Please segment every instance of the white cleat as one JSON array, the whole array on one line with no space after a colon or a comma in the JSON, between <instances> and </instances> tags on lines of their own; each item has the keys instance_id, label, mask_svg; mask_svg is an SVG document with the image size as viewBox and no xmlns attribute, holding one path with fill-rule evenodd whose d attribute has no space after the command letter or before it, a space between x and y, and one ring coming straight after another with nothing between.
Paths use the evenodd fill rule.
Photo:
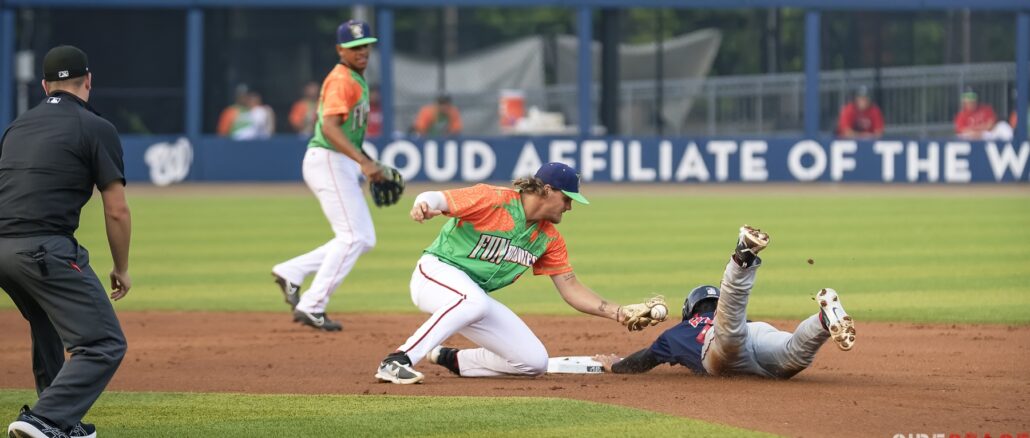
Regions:
<instances>
[{"instance_id":1,"label":"white cleat","mask_svg":"<svg viewBox=\"0 0 1030 438\"><path fill-rule=\"evenodd\" d=\"M396 360L391 360L389 357L386 361L382 362L375 375L375 377L381 381L397 384L414 384L419 383L425 378L423 374L415 370L409 365Z\"/></svg>"},{"instance_id":2,"label":"white cleat","mask_svg":"<svg viewBox=\"0 0 1030 438\"><path fill-rule=\"evenodd\" d=\"M830 333L830 337L837 345L841 350L846 351L851 350L855 344L856 336L856 332L853 320L845 311L835 290L830 288L826 288L819 291L815 299L819 303L824 322Z\"/></svg>"}]
</instances>

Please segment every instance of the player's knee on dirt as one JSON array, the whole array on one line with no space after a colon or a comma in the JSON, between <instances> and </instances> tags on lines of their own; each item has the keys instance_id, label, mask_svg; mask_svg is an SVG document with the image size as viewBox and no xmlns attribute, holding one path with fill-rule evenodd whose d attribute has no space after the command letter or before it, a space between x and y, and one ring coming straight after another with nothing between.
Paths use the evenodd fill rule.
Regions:
<instances>
[{"instance_id":1,"label":"player's knee on dirt","mask_svg":"<svg viewBox=\"0 0 1030 438\"><path fill-rule=\"evenodd\" d=\"M542 354L536 353L525 357L521 359L524 362L513 362L512 366L525 374L529 376L539 376L547 372L548 356L545 349Z\"/></svg>"}]
</instances>

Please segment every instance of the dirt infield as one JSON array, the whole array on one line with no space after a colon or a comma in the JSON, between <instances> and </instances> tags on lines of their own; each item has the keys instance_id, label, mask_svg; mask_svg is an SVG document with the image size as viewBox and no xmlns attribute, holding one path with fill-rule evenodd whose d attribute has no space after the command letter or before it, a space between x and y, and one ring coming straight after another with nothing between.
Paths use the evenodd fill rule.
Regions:
<instances>
[{"instance_id":1,"label":"dirt infield","mask_svg":"<svg viewBox=\"0 0 1030 438\"><path fill-rule=\"evenodd\" d=\"M125 391L181 391L270 393L519 396L563 397L629 406L784 435L821 437L836 436L891 437L895 434L1012 434L1030 432L1030 326L923 325L858 322L859 343L848 354L826 344L812 367L788 382L752 378L710 378L690 376L683 368L661 367L645 375L550 375L538 378L460 379L425 361L418 366L427 376L425 384L406 386L377 383L372 376L381 357L401 342L425 319L423 315L342 315L346 330L341 333L320 333L291 323L288 314L240 313L125 312L120 315L130 343L129 354L110 388ZM526 322L540 336L552 356L613 352L626 354L649 344L660 331L629 334L612 322L588 317L527 317ZM15 311L0 311L0 388L32 388L27 324ZM792 329L796 322L773 322L777 327ZM647 390L659 395L651 400L640 395ZM456 346L470 345L463 339L454 339Z\"/></svg>"}]
</instances>

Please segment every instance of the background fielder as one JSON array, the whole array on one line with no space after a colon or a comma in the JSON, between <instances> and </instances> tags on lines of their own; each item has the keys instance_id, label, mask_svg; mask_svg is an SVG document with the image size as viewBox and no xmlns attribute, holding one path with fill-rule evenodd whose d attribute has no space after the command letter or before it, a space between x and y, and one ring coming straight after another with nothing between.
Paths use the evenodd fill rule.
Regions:
<instances>
[{"instance_id":1,"label":"background fielder","mask_svg":"<svg viewBox=\"0 0 1030 438\"><path fill-rule=\"evenodd\" d=\"M571 167L560 163L547 163L534 176L515 180L513 189L482 184L458 190L424 192L416 198L410 217L418 222L443 214L452 217L444 225L435 241L425 250L412 275L410 286L413 303L432 316L401 346L383 360L376 374L379 380L402 384L419 383L424 376L411 367L425 356L461 376L538 375L546 372L548 355L544 345L518 316L488 294L514 282L531 266L535 275L549 275L563 299L578 311L617 320L634 330L658 323L645 316L658 301L622 307L604 300L577 279L569 262L565 242L555 226L572 207L573 200L586 205L589 201L579 193L579 177ZM457 332L481 347L473 349L459 350L438 346Z\"/></svg>"},{"instance_id":2,"label":"background fielder","mask_svg":"<svg viewBox=\"0 0 1030 438\"><path fill-rule=\"evenodd\" d=\"M357 20L350 20L340 25L337 31L337 51L340 61L324 80L320 94L315 130L303 162L303 179L318 199L334 233L334 238L316 249L274 266L271 272L294 313L294 320L320 330L339 331L343 325L329 319L325 312L330 297L353 267L360 256L373 248L376 242L373 224L360 181L362 175L371 181L382 180L382 172L375 161L365 155L362 149L369 111L368 88L363 77L370 51L370 44L377 41L371 34L368 24ZM300 286L310 273L316 273L312 285L300 296Z\"/></svg>"},{"instance_id":3,"label":"background fielder","mask_svg":"<svg viewBox=\"0 0 1030 438\"><path fill-rule=\"evenodd\" d=\"M830 338L843 350L850 350L854 346L855 332L853 321L844 310L834 289L822 289L816 296L821 311L801 322L793 333L777 330L766 322L746 322L746 308L757 270L762 264L757 254L769 244L769 235L746 225L741 228L736 249L725 269L720 290L710 286L700 286L691 291L683 306L683 322L661 334L651 347L639 351L622 360L613 355L594 356L608 371L618 373L638 373L647 371L662 363L682 365L701 375L734 375L745 374L784 379L792 377L809 366L818 350Z\"/></svg>"}]
</instances>

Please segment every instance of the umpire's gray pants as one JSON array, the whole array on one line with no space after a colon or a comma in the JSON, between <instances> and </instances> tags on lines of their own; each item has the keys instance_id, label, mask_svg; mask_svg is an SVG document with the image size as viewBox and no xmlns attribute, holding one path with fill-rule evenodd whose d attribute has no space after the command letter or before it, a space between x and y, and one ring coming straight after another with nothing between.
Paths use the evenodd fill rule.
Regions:
<instances>
[{"instance_id":1,"label":"umpire's gray pants","mask_svg":"<svg viewBox=\"0 0 1030 438\"><path fill-rule=\"evenodd\" d=\"M38 236L19 238L0 238L0 286L12 299L31 327L33 367L39 400L31 411L63 428L70 428L79 422L100 395L113 376L126 352L126 342L118 320L104 288L89 264L88 252L68 236ZM65 363L65 349L70 353L70 359Z\"/></svg>"},{"instance_id":2,"label":"umpire's gray pants","mask_svg":"<svg viewBox=\"0 0 1030 438\"><path fill-rule=\"evenodd\" d=\"M746 314L749 295L759 266L742 268L731 260L726 267L720 289L720 294L713 326L706 335L702 353L702 362L709 374L718 375L746 374L785 379L790 378L809 366L818 350L829 337L827 330L822 327L817 313L800 323L793 333L781 331L764 322L747 323Z\"/></svg>"}]
</instances>

